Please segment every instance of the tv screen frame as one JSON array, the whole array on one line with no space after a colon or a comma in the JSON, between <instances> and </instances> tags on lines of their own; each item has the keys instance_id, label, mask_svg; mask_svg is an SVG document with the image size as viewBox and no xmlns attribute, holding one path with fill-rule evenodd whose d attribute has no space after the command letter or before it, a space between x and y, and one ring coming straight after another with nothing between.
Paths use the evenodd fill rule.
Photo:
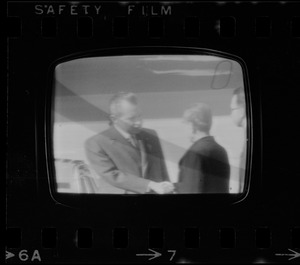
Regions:
<instances>
[{"instance_id":1,"label":"tv screen frame","mask_svg":"<svg viewBox=\"0 0 300 265\"><path fill-rule=\"evenodd\" d=\"M250 184L253 178L257 178L257 176L252 177L251 174L253 163L253 152L260 153L259 146L261 145L256 145L254 150L254 140L253 127L252 92L250 87L247 66L243 59L235 55L215 50L193 47L167 46L137 46L133 47L122 47L105 49L93 50L72 54L60 58L52 63L48 72L48 82L46 92L43 99L45 103L43 133L45 140L44 150L46 161L47 174L50 194L55 202L73 207L96 207L100 204L108 203L114 205L118 205L121 197L121 203L145 203L146 200L161 200L162 197L167 204L173 201L180 204L182 200L196 201L204 207L211 205L231 205L242 201L247 198L250 191ZM158 196L151 194L142 194L144 195L134 194L119 195L111 194L75 194L61 193L57 192L57 184L55 178L55 172L53 148L53 105L55 100L53 91L55 87L54 78L56 65L73 60L93 57L122 56L127 55L201 55L216 56L236 61L242 67L246 106L247 128L247 154L244 192L235 194L167 194L162 196ZM258 115L254 120L259 120ZM257 131L255 136L259 138Z\"/></svg>"}]
</instances>

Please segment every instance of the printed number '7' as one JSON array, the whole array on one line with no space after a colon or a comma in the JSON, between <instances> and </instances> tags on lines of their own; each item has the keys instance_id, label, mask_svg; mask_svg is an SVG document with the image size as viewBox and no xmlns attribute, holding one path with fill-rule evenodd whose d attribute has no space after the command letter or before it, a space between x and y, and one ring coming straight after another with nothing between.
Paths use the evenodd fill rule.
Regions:
<instances>
[{"instance_id":1,"label":"printed number '7'","mask_svg":"<svg viewBox=\"0 0 300 265\"><path fill-rule=\"evenodd\" d=\"M171 255L170 261L173 259L176 253L176 250L168 250L168 252L172 252L172 257Z\"/></svg>"}]
</instances>

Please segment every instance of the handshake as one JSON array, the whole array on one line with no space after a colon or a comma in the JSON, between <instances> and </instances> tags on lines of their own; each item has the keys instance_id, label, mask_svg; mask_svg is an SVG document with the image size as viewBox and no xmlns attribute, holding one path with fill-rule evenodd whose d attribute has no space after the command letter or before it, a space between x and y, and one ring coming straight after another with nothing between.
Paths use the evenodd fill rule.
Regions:
<instances>
[{"instance_id":1,"label":"handshake","mask_svg":"<svg viewBox=\"0 0 300 265\"><path fill-rule=\"evenodd\" d=\"M150 181L150 182L148 186L149 190L151 190L158 194L163 194L174 193L174 187L173 183L172 183L168 181L160 182L156 182Z\"/></svg>"}]
</instances>

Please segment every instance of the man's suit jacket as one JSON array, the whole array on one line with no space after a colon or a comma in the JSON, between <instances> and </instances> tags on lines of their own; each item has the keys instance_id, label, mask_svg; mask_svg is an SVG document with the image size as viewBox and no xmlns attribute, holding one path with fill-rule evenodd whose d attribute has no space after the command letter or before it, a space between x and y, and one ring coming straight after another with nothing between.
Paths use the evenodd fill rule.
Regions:
<instances>
[{"instance_id":1,"label":"man's suit jacket","mask_svg":"<svg viewBox=\"0 0 300 265\"><path fill-rule=\"evenodd\" d=\"M112 126L110 128L88 139L85 144L87 158L90 164L99 177L98 181L100 189L104 187L103 193L146 193L150 180L159 182L169 180L160 142L155 131L148 129L143 129L136 137L139 143L140 148L136 148L130 143Z\"/></svg>"},{"instance_id":2,"label":"man's suit jacket","mask_svg":"<svg viewBox=\"0 0 300 265\"><path fill-rule=\"evenodd\" d=\"M181 159L179 163L180 170L179 175L179 181L177 184L177 191L180 193L229 193L230 166L226 150L214 140L213 136L207 136L194 143Z\"/></svg>"}]
</instances>

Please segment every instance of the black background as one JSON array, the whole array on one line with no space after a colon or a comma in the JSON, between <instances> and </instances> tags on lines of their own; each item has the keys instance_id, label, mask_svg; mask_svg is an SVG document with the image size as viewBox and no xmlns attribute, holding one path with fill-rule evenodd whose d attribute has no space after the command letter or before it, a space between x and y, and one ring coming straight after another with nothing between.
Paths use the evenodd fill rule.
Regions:
<instances>
[{"instance_id":1,"label":"black background","mask_svg":"<svg viewBox=\"0 0 300 265\"><path fill-rule=\"evenodd\" d=\"M57 32L49 26L42 35L40 19L52 16L34 14L34 3L23 3L11 2L8 6L9 24L8 57L8 128L6 194L7 201L6 228L20 228L22 236L19 245L12 247L8 244L7 250L16 254L23 249L27 249L30 256L34 249L38 249L43 262L117 263L126 262L140 263L146 261L148 257L136 257L136 253L149 253L148 228L163 228L164 239L162 247L153 248L164 255L148 262L169 262L171 254L167 250L178 250L172 262L180 261L209 262L257 262L261 260L278 263L286 261L289 257L275 256L275 253L289 253L288 248L299 250L299 241L292 239L293 232L299 225L299 163L298 146L300 49L299 27L291 28L293 17L299 16L299 3L228 3L218 4L213 2L188 4L172 3L172 16L142 16L139 12L127 18L128 28L124 26L122 19L126 18L126 5L104 3L106 12L93 19L94 30L91 38L77 37L76 25L78 16L56 16ZM49 189L44 136L45 95L49 88L49 70L52 63L65 56L75 53L98 49L144 45L151 46L173 46L206 48L240 56L247 64L253 107L253 164L251 175L250 191L246 199L237 204L224 206L215 202L207 204L197 197L132 197L124 198L107 196L101 201L97 198L89 207L73 208L58 204L52 199ZM92 228L93 240L91 248L76 248L76 232L78 228ZM41 228L56 227L57 239L55 248L42 248ZM199 248L185 248L184 228L197 227L200 233ZM128 248L115 248L112 235L115 227L124 227L128 229ZM234 248L221 248L220 228L234 228L236 236ZM270 246L261 248L256 245L255 230L262 227L268 228L271 234ZM221 27L221 37L216 28L217 20L224 17L235 17L235 32L227 19ZM261 27L256 31L255 22L256 17L269 17L271 24L270 33L264 19ZM6 262L21 262L16 256ZM191 28L184 30L186 17ZM113 23L115 17L122 18L121 22ZM298 258L288 262L297 262ZM87 202L82 195L82 202Z\"/></svg>"}]
</instances>

